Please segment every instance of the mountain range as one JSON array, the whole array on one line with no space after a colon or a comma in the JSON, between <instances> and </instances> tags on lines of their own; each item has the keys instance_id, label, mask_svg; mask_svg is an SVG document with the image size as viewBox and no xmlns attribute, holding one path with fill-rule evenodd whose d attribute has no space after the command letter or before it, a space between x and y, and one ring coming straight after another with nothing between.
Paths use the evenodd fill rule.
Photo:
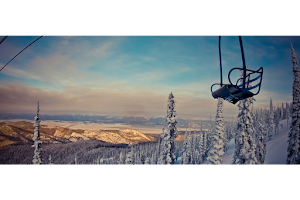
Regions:
<instances>
[{"instance_id":1,"label":"mountain range","mask_svg":"<svg viewBox=\"0 0 300 200\"><path fill-rule=\"evenodd\" d=\"M51 125L40 125L40 139L45 143L62 143L75 142L81 140L99 140L110 143L115 144L136 144L142 142L156 141L155 137L158 137L153 134L144 134L138 131L132 129L114 130L92 130L72 129ZM33 132L34 128L33 123L24 121L20 121L16 122L0 123L0 147L12 144L16 144L32 142Z\"/></svg>"}]
</instances>

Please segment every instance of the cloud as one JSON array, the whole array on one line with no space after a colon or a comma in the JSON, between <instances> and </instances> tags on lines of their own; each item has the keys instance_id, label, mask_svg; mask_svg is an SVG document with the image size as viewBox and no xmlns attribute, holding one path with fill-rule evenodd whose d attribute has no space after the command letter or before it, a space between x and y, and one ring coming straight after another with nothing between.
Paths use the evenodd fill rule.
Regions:
<instances>
[{"instance_id":1,"label":"cloud","mask_svg":"<svg viewBox=\"0 0 300 200\"><path fill-rule=\"evenodd\" d=\"M36 105L37 101L40 101L40 105L41 113L48 114L87 114L120 115L143 116L149 117L156 116L165 116L167 108L167 99L169 93L163 94L159 94L149 88L138 91L129 89L125 90L121 87L117 90L111 90L112 84L106 88L97 88L97 89L82 87L68 87L61 91L46 90L22 84L9 84L0 87L0 109L2 112L21 113L34 113L36 109ZM173 93L177 102L176 105L176 109L178 117L183 118L193 118L208 119L210 115L215 116L217 101L211 98L202 98L189 95L185 95L177 93ZM225 102L224 107L226 112L225 116L231 117L232 114L236 115L237 107Z\"/></svg>"},{"instance_id":2,"label":"cloud","mask_svg":"<svg viewBox=\"0 0 300 200\"><path fill-rule=\"evenodd\" d=\"M54 37L44 37L42 43L50 42L43 48L52 49L47 51L47 54L43 54L39 52L25 52L28 54L27 58L22 59L18 57L18 62L12 63L3 70L2 73L9 75L13 77L37 80L44 83L51 83L57 85L76 85L85 83L96 74L98 79L101 74L97 72L90 72L85 70L91 66L97 65L101 59L107 58L113 54L114 48L124 39L121 37L109 38L103 41L97 42L97 46L92 42L83 37ZM92 40L103 39L100 37L96 37ZM9 43L10 49L16 48ZM4 63L0 64L4 66Z\"/></svg>"},{"instance_id":3,"label":"cloud","mask_svg":"<svg viewBox=\"0 0 300 200\"><path fill-rule=\"evenodd\" d=\"M16 65L7 67L3 72L5 74L16 77L36 80L45 83L50 83L58 85L63 84L72 84L78 81L82 80L83 73L76 67L77 63L73 60L70 60L67 56L56 54L50 56L44 57L39 57L27 64L27 66L22 68L14 66Z\"/></svg>"}]
</instances>

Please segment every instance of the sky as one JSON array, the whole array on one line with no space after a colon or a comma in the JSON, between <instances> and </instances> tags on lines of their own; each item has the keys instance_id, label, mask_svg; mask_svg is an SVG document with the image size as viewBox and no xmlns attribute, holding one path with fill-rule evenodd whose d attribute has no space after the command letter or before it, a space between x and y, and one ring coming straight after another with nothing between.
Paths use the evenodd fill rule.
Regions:
<instances>
[{"instance_id":1,"label":"sky","mask_svg":"<svg viewBox=\"0 0 300 200\"><path fill-rule=\"evenodd\" d=\"M160 117L166 115L168 95L172 92L176 100L175 109L177 113L177 117L191 119L206 119L215 117L217 102L211 95L210 88L212 84L220 82L218 42L218 36L44 36L25 50L0 72L0 112L7 113L36 113L36 103L40 101L40 109L42 114L94 114L99 115ZM242 36L246 65L253 70L263 67L264 71L261 90L255 98L254 108L267 108L271 97L275 107L292 100L292 89L293 79L290 41L293 45L296 55L300 55L300 36ZM223 72L223 82L228 84L227 75L230 69L236 67L242 67L242 61L238 36L223 36L221 41ZM0 64L1 68L20 51L39 36L8 36L0 46ZM225 118L235 117L239 111L237 106L224 101L224 114Z\"/></svg>"}]
</instances>

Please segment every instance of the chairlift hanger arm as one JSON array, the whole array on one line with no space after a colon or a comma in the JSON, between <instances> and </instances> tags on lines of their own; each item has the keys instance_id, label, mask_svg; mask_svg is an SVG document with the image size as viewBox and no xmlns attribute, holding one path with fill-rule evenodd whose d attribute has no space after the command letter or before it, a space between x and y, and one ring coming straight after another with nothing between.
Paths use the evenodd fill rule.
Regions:
<instances>
[{"instance_id":1,"label":"chairlift hanger arm","mask_svg":"<svg viewBox=\"0 0 300 200\"><path fill-rule=\"evenodd\" d=\"M239 36L239 39L241 51L243 63L243 89L245 89L245 84L246 70L245 58L244 53L242 41L241 36Z\"/></svg>"},{"instance_id":2,"label":"chairlift hanger arm","mask_svg":"<svg viewBox=\"0 0 300 200\"><path fill-rule=\"evenodd\" d=\"M222 87L223 86L222 75L222 65L221 50L221 36L219 36L219 54L220 68L220 86Z\"/></svg>"},{"instance_id":3,"label":"chairlift hanger arm","mask_svg":"<svg viewBox=\"0 0 300 200\"><path fill-rule=\"evenodd\" d=\"M239 41L241 50L243 65L243 77L246 77L246 66L244 52L243 48L242 39L240 35L239 37ZM222 65L221 50L221 36L219 36L219 53L220 69L220 84L221 88L223 86L222 75ZM243 81L243 89L245 89L245 78ZM229 79L229 74L228 77ZM232 84L231 81L230 83Z\"/></svg>"}]
</instances>

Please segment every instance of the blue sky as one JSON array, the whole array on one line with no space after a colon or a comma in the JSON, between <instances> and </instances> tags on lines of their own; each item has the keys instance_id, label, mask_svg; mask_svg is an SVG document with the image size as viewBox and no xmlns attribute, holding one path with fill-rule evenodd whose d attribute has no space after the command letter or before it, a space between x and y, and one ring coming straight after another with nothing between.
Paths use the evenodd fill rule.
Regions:
<instances>
[{"instance_id":1,"label":"blue sky","mask_svg":"<svg viewBox=\"0 0 300 200\"><path fill-rule=\"evenodd\" d=\"M218 36L85 36L44 36L21 54L0 72L0 90L1 94L0 107L1 112L34 112L36 103L39 99L41 106L41 111L47 114L79 113L108 115L165 116L168 93L173 92L176 102L176 108L178 116L184 118L197 118L206 119L210 116L214 117L217 103L211 96L210 89L211 85L220 81L218 46ZM287 101L292 101L292 87L293 79L291 58L290 41L293 45L297 56L300 55L300 38L289 36L242 36L246 61L246 65L255 70L260 67L264 67L264 72L261 93L255 97L255 107L267 108L271 96L275 106ZM222 41L222 51L223 77L224 83L228 83L227 74L232 67L242 67L242 62L238 36L223 36ZM1 67L38 36L9 36L0 46L0 63ZM224 107L224 117L236 116L238 107L225 102Z\"/></svg>"}]
</instances>

